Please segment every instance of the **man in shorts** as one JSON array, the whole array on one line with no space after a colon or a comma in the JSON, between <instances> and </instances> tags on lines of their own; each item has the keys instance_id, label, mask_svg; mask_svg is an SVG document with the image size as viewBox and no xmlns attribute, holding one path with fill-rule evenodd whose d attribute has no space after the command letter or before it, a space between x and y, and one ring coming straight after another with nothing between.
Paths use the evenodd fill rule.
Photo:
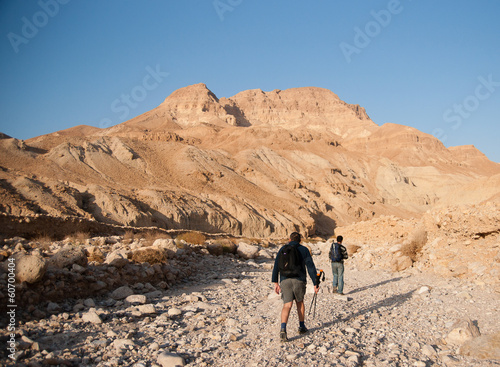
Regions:
<instances>
[{"instance_id":1,"label":"man in shorts","mask_svg":"<svg viewBox=\"0 0 500 367\"><path fill-rule=\"evenodd\" d=\"M301 235L294 231L290 236L290 242L279 250L275 260L272 275L272 282L276 284L274 286L276 294L280 294L284 303L281 314L281 324L280 337L281 341L288 341L286 327L294 299L296 304L299 322L299 334L307 333L308 329L305 326L305 312L304 297L306 289L306 269L313 283L315 294L319 289L319 280L317 280L316 268L311 255L308 249L300 244L301 240ZM299 255L296 274L287 277L280 268L281 264L280 257L284 255L284 248L288 249L294 245ZM278 284L278 274L280 282Z\"/></svg>"}]
</instances>

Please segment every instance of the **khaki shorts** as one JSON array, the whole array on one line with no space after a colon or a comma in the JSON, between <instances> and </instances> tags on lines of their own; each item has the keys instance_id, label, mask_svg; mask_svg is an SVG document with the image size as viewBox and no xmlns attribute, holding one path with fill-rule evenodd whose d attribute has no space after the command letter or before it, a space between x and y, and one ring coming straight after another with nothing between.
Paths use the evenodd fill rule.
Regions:
<instances>
[{"instance_id":1,"label":"khaki shorts","mask_svg":"<svg viewBox=\"0 0 500 367\"><path fill-rule=\"evenodd\" d=\"M284 303L288 303L294 300L297 302L301 302L304 300L304 296L306 291L306 282L293 278L289 278L282 281L280 285L281 289L281 297Z\"/></svg>"}]
</instances>

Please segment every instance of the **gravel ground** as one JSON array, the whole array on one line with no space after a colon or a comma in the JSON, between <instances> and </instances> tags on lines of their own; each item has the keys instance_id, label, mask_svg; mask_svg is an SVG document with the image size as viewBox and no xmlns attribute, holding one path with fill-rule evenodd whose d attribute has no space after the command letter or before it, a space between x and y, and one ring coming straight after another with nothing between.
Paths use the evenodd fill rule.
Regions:
<instances>
[{"instance_id":1,"label":"gravel ground","mask_svg":"<svg viewBox=\"0 0 500 367\"><path fill-rule=\"evenodd\" d=\"M329 264L316 264L326 271L326 281L322 283L314 309L312 292L306 295L306 322L309 332L304 335L297 334L298 320L294 307L288 325L289 342L283 344L279 339L281 299L273 293L271 278L272 261L242 261L235 257L207 255L200 259L207 270L167 290L158 290L148 284L136 284L131 286L136 299L117 301L110 298L71 300L73 311L57 313L46 319L27 322L17 328L17 362L11 361L3 348L0 363L21 366L61 365L76 366L174 366L179 362L195 366L484 366L500 366L500 360L481 360L459 354L457 346L446 344L444 340L456 320L470 318L485 336L500 332L500 295L479 284L472 284L462 280L441 278L411 271L392 273L379 270L357 271L346 264L344 297L331 292L331 272ZM2 342L10 336L4 329L1 334ZM309 282L308 293L313 291Z\"/></svg>"}]
</instances>

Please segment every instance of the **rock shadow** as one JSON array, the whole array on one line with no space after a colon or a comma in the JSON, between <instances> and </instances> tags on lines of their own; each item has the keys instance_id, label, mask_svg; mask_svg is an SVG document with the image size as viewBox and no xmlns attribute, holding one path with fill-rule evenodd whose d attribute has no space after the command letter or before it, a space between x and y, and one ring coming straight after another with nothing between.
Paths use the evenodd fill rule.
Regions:
<instances>
[{"instance_id":1,"label":"rock shadow","mask_svg":"<svg viewBox=\"0 0 500 367\"><path fill-rule=\"evenodd\" d=\"M341 322L345 322L349 320L365 314L370 313L382 307L389 308L393 308L398 306L408 301L416 289L403 294L397 294L392 296L388 298L383 299L373 304L347 316L343 318L337 319L327 322L322 325L318 327L311 328L310 332L324 328L332 326L337 323Z\"/></svg>"},{"instance_id":2,"label":"rock shadow","mask_svg":"<svg viewBox=\"0 0 500 367\"><path fill-rule=\"evenodd\" d=\"M358 293L356 292L361 292L368 289L378 287L391 282L396 282L402 279L402 277L396 277L398 278L394 278L383 281L375 284L369 285L362 287L354 289L354 290L349 292L349 294Z\"/></svg>"}]
</instances>

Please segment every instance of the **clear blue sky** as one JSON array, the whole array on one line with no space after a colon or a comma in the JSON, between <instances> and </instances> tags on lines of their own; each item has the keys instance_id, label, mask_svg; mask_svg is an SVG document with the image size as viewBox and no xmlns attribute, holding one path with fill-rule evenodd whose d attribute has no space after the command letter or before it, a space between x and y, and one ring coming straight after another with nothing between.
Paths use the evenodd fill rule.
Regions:
<instances>
[{"instance_id":1,"label":"clear blue sky","mask_svg":"<svg viewBox=\"0 0 500 367\"><path fill-rule=\"evenodd\" d=\"M295 87L314 86L330 89L346 102L363 105L374 122L380 125L390 122L408 125L437 136L448 146L473 144L493 161L500 162L499 134L500 108L500 1L426 0L340 1L196 0L32 0L0 0L0 131L21 140L82 124L104 127L120 123L156 107L174 90L203 81L218 97L229 97L243 90L259 88L265 91Z\"/></svg>"}]
</instances>

